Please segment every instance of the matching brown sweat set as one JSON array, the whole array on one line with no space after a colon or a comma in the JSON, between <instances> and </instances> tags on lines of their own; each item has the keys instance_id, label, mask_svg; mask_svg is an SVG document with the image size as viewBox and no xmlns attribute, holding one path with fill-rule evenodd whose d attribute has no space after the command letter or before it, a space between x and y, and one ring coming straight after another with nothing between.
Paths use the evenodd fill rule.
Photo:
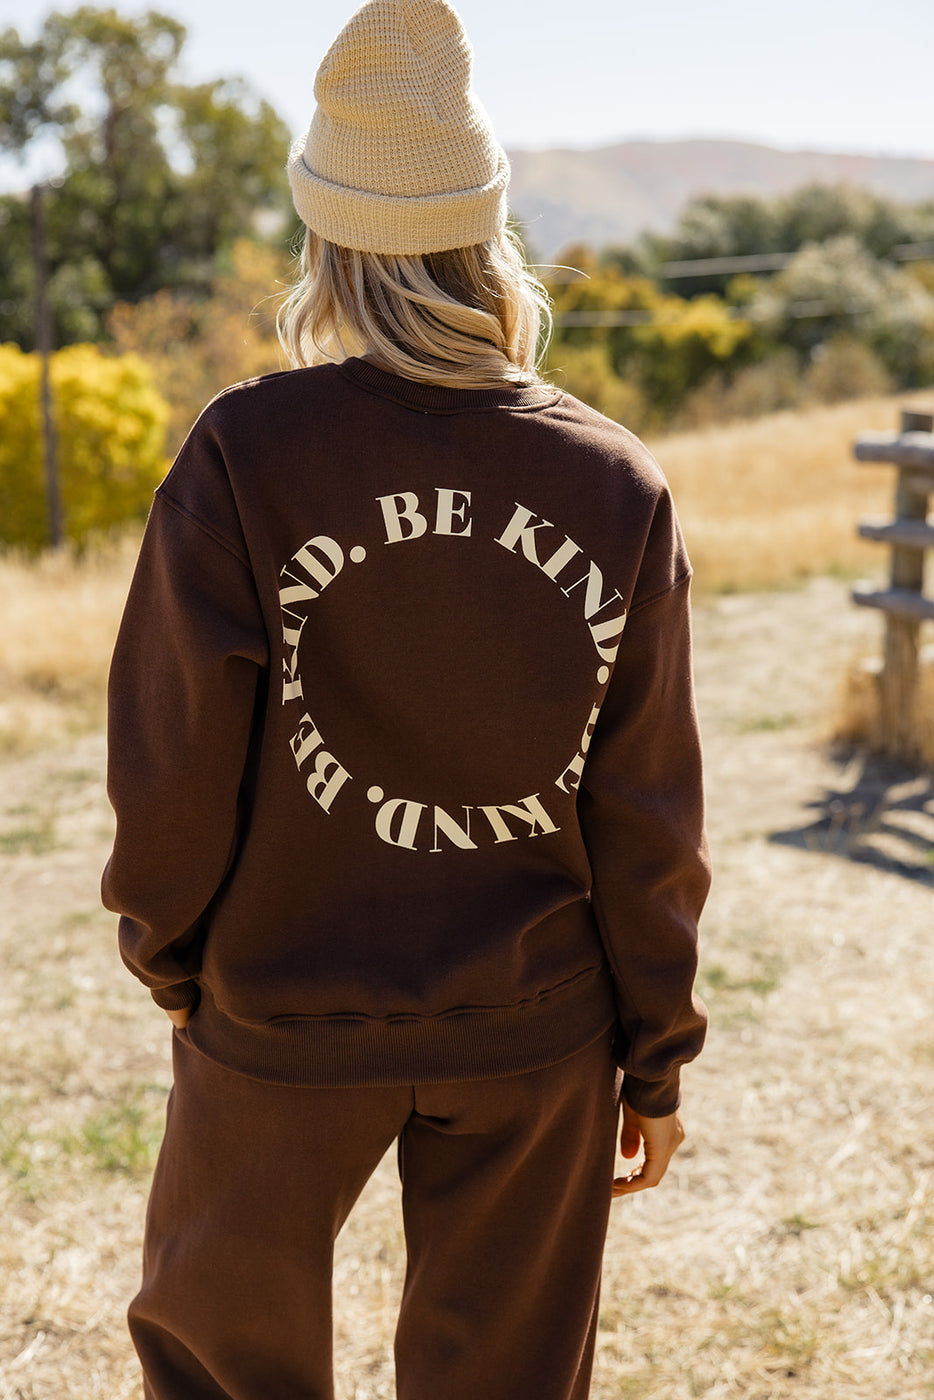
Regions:
<instances>
[{"instance_id":1,"label":"matching brown sweat set","mask_svg":"<svg viewBox=\"0 0 934 1400\"><path fill-rule=\"evenodd\" d=\"M647 450L625 430L548 386L471 391L416 385L359 360L265 377L225 392L204 412L154 501L111 672L109 787L118 829L102 892L120 917L121 955L164 1009L195 1009L175 1041L175 1083L148 1215L143 1286L129 1313L150 1400L327 1400L331 1395L331 1263L334 1238L385 1149L398 1140L408 1266L396 1343L399 1400L584 1400L589 1387L618 1112L618 1086L637 1113L661 1117L678 1107L680 1066L700 1051L706 1017L693 995L697 920L708 886L699 748L691 679L687 557L664 480Z\"/></svg>"}]
</instances>

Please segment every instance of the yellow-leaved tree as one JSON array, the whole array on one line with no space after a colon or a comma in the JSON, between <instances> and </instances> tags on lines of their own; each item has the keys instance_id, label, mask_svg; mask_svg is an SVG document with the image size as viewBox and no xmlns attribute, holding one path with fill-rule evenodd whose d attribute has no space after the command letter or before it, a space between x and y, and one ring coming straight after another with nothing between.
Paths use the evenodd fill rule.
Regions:
<instances>
[{"instance_id":1,"label":"yellow-leaved tree","mask_svg":"<svg viewBox=\"0 0 934 1400\"><path fill-rule=\"evenodd\" d=\"M168 406L154 387L150 370L137 355L110 356L91 344L66 347L52 356L50 370L57 437L60 486L67 536L81 546L91 534L146 515L155 488L166 469L165 445ZM39 357L7 344L0 346L0 543L38 550L47 543L48 533L39 403Z\"/></svg>"}]
</instances>

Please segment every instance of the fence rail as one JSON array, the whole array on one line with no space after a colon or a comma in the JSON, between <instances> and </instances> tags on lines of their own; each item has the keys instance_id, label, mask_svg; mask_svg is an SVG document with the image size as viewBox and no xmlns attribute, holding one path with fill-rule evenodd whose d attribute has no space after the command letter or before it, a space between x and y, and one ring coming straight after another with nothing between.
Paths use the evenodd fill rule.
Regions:
<instances>
[{"instance_id":1,"label":"fence rail","mask_svg":"<svg viewBox=\"0 0 934 1400\"><path fill-rule=\"evenodd\" d=\"M893 756L913 762L919 757L918 691L921 624L934 619L934 600L924 594L926 552L934 549L934 522L928 518L929 498L934 491L934 414L903 412L901 433L864 433L854 445L854 456L862 463L890 463L897 468L894 520L866 519L859 524L859 536L891 545L890 586L884 590L855 587L851 596L857 605L879 609L885 614L886 626L883 662L879 674L879 747Z\"/></svg>"}]
</instances>

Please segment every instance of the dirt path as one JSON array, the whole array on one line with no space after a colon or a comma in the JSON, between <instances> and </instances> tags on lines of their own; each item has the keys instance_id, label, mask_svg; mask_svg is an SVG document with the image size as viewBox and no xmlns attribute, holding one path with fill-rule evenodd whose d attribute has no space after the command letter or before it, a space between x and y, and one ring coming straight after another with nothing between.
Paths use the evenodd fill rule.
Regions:
<instances>
[{"instance_id":1,"label":"dirt path","mask_svg":"<svg viewBox=\"0 0 934 1400\"><path fill-rule=\"evenodd\" d=\"M708 766L711 837L717 874L704 931L703 986L714 1019L709 1047L685 1078L689 1139L662 1190L615 1206L608 1251L594 1400L742 1397L746 1400L917 1400L930 1395L934 1350L934 1138L929 1109L934 1060L934 789L926 779L833 763L819 746L839 676L863 639L877 645L878 621L849 608L842 585L820 580L799 591L720 598L697 611L697 671ZM96 734L0 767L0 1038L0 1400L139 1400L139 1385L123 1327L122 1310L134 1288L146 1187L169 1080L166 1022L116 962L112 922L97 906L97 883L112 829L100 786L104 741ZM388 1159L370 1185L339 1245L337 1331L342 1400L392 1396L391 1339L401 1260L397 1185Z\"/></svg>"}]
</instances>

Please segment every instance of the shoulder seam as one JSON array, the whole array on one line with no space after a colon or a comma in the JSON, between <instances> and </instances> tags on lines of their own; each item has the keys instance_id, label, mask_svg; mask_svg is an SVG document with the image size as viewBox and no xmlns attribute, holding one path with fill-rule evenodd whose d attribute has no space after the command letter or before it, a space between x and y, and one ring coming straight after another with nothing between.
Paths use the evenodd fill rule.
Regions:
<instances>
[{"instance_id":1,"label":"shoulder seam","mask_svg":"<svg viewBox=\"0 0 934 1400\"><path fill-rule=\"evenodd\" d=\"M693 570L689 567L677 577L671 585L634 605L630 608L628 613L630 617L642 610L674 592L681 587L690 582Z\"/></svg>"},{"instance_id":2,"label":"shoulder seam","mask_svg":"<svg viewBox=\"0 0 934 1400\"><path fill-rule=\"evenodd\" d=\"M249 559L227 540L198 517L174 499L163 487L159 487L155 495L160 498L178 514L192 523L203 533L224 549L246 568L250 568Z\"/></svg>"}]
</instances>

